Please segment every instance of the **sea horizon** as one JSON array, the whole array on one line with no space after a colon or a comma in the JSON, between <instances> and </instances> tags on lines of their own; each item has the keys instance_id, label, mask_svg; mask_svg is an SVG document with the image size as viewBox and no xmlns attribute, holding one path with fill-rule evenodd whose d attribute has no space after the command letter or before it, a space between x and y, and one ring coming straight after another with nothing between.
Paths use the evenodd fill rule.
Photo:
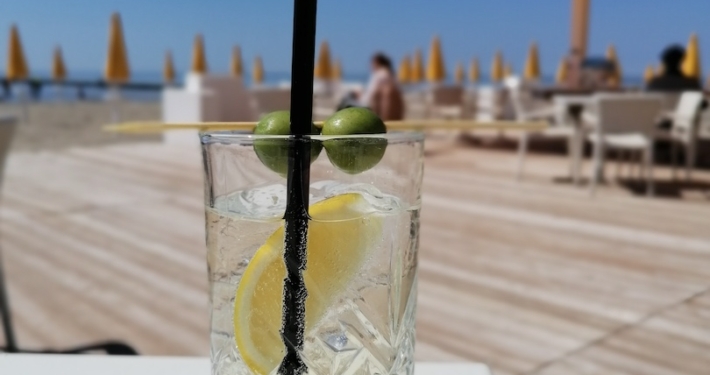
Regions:
<instances>
[{"instance_id":1,"label":"sea horizon","mask_svg":"<svg viewBox=\"0 0 710 375\"><path fill-rule=\"evenodd\" d=\"M77 100L77 89L73 88L58 89L57 87L48 86L42 89L39 102L59 100ZM139 70L131 73L130 82L160 84L164 82L162 72L153 70ZM282 71L265 71L263 86L277 86L290 83L291 76L290 72ZM125 99L140 101L160 101L160 91L124 90L122 94ZM96 81L102 79L103 74L101 70L77 70L68 72L66 79L76 80ZM343 73L343 81L354 83L366 84L369 73L363 72ZM84 90L84 100L103 100L105 96L105 90L97 87L91 87ZM628 86L641 86L643 82L643 77L631 75L624 77L624 84ZM38 70L31 74L31 78L51 79L51 71ZM175 74L176 78L174 84L179 87L184 83L185 72L180 72ZM554 84L554 75L542 75L541 84ZM483 72L481 80L476 84L483 86L492 84L487 74ZM251 87L252 81L251 76L247 71L244 75L244 84ZM455 83L450 74L444 82L450 84ZM230 72L212 72L217 75L228 75ZM16 102L16 97L12 97L4 102Z\"/></svg>"}]
</instances>

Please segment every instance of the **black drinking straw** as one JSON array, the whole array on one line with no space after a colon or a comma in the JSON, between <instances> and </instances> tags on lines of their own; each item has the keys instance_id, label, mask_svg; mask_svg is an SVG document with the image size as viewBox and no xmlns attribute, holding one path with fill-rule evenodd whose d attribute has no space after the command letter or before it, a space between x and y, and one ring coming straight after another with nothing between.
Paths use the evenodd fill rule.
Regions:
<instances>
[{"instance_id":1,"label":"black drinking straw","mask_svg":"<svg viewBox=\"0 0 710 375\"><path fill-rule=\"evenodd\" d=\"M306 269L307 237L309 216L308 211L308 197L310 170L310 135L312 119L314 66L317 0L294 0L291 96L289 156L287 182L287 201L285 215L284 261L286 268L286 277L284 281L283 302L283 313L281 333L286 352L278 370L279 375L301 375L308 370L299 353L303 349L305 325L305 303L307 292L302 273Z\"/></svg>"}]
</instances>

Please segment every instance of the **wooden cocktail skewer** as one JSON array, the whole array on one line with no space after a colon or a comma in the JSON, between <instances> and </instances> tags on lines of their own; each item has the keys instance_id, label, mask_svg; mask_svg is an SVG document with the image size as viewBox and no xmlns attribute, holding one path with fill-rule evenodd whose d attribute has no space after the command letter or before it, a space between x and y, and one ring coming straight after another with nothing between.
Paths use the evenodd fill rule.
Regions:
<instances>
[{"instance_id":1,"label":"wooden cocktail skewer","mask_svg":"<svg viewBox=\"0 0 710 375\"><path fill-rule=\"evenodd\" d=\"M484 130L512 130L535 131L542 130L548 127L547 123L543 121L520 122L514 121L484 121L462 120L406 120L404 121L387 121L386 125L388 130ZM256 125L256 122L200 122L178 123L144 122L128 122L119 124L106 125L103 129L110 132L129 133L156 133L173 130L185 130L190 129L204 131L252 131ZM320 128L324 122L318 121L314 124Z\"/></svg>"}]
</instances>

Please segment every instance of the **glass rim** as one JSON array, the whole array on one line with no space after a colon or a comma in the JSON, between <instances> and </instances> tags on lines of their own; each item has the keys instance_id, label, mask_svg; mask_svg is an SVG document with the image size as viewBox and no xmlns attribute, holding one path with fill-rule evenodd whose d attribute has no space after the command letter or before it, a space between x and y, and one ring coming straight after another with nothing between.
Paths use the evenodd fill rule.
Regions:
<instances>
[{"instance_id":1,"label":"glass rim","mask_svg":"<svg viewBox=\"0 0 710 375\"><path fill-rule=\"evenodd\" d=\"M200 140L203 145L218 143L225 144L250 144L257 140L293 140L293 135L260 135L249 133L234 131L208 131L200 133ZM362 139L384 139L388 141L388 144L396 144L412 142L420 142L424 140L424 133L414 131L404 132L395 132L372 134L340 135L309 135L307 139L321 141L333 140Z\"/></svg>"}]
</instances>

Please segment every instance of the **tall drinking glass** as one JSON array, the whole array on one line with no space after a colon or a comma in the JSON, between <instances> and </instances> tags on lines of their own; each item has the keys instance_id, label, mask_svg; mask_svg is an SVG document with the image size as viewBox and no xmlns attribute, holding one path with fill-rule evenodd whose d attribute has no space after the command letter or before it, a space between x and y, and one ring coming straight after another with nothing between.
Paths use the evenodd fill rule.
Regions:
<instances>
[{"instance_id":1,"label":"tall drinking glass","mask_svg":"<svg viewBox=\"0 0 710 375\"><path fill-rule=\"evenodd\" d=\"M307 265L304 276L307 291L304 346L300 354L310 374L413 374L420 195L423 166L423 135L419 133L389 133L377 135L340 136L313 136L308 141L313 152L310 175ZM287 191L285 175L289 146L296 140L289 136L262 136L227 132L202 134L205 173L207 250L211 309L211 358L213 375L275 374L285 352L281 336L283 282L285 275L284 257L284 216Z\"/></svg>"}]
</instances>

